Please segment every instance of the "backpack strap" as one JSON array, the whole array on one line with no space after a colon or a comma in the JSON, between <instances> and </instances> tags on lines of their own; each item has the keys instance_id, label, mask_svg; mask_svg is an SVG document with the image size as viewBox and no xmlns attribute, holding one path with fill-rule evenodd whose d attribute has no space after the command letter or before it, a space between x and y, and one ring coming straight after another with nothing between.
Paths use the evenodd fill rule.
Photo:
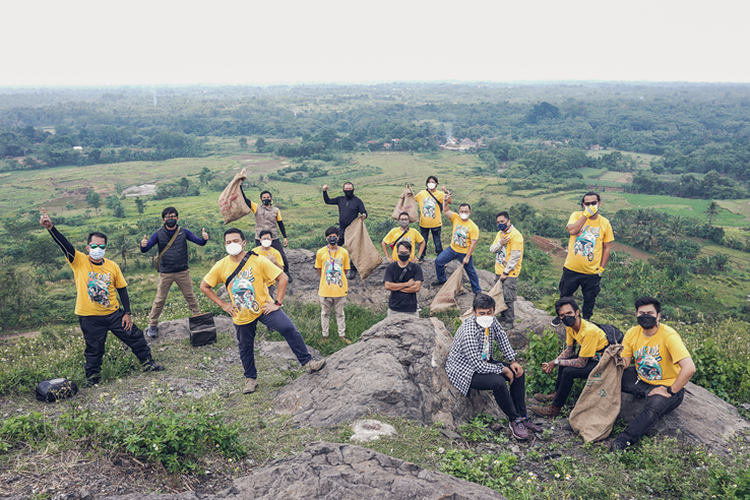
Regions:
<instances>
[{"instance_id":1,"label":"backpack strap","mask_svg":"<svg viewBox=\"0 0 750 500\"><path fill-rule=\"evenodd\" d=\"M165 247L159 254L155 260L154 263L154 267L157 271L158 270L158 266L161 259L166 252L172 245L182 230L182 228L179 228L172 237L168 243Z\"/></svg>"},{"instance_id":2,"label":"backpack strap","mask_svg":"<svg viewBox=\"0 0 750 500\"><path fill-rule=\"evenodd\" d=\"M241 270L244 266L251 255L257 255L253 250L246 252L246 254L238 266L233 272L227 279L224 284L228 290L229 284Z\"/></svg>"}]
</instances>

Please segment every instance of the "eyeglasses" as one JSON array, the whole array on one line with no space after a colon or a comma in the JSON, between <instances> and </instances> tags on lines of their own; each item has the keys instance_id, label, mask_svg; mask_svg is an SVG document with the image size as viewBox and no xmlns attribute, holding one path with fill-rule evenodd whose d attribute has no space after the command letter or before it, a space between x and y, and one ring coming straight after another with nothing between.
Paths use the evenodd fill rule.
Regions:
<instances>
[{"instance_id":1,"label":"eyeglasses","mask_svg":"<svg viewBox=\"0 0 750 500\"><path fill-rule=\"evenodd\" d=\"M165 220L176 220L179 218L177 217L165 217Z\"/></svg>"},{"instance_id":2,"label":"eyeglasses","mask_svg":"<svg viewBox=\"0 0 750 500\"><path fill-rule=\"evenodd\" d=\"M586 206L593 206L598 204L598 201L593 201L595 202L583 202L583 205Z\"/></svg>"},{"instance_id":3,"label":"eyeglasses","mask_svg":"<svg viewBox=\"0 0 750 500\"><path fill-rule=\"evenodd\" d=\"M90 244L89 246L93 249L101 248L102 249L106 249L106 244Z\"/></svg>"}]
</instances>

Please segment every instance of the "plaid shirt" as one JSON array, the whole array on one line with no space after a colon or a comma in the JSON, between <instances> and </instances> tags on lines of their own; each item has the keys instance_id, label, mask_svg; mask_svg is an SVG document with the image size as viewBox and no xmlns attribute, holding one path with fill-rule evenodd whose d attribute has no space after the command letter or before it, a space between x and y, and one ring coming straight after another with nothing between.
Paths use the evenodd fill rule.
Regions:
<instances>
[{"instance_id":1,"label":"plaid shirt","mask_svg":"<svg viewBox=\"0 0 750 500\"><path fill-rule=\"evenodd\" d=\"M473 315L466 319L456 332L446 364L446 372L453 385L465 395L469 392L472 379L475 373L490 374L499 374L505 369L503 365L486 362L482 360L482 350L484 342L484 328L478 325ZM490 341L490 352L492 352L492 341L496 341L507 362L513 362L516 357L516 353L512 348L506 334L495 317L493 324L489 327Z\"/></svg>"}]
</instances>

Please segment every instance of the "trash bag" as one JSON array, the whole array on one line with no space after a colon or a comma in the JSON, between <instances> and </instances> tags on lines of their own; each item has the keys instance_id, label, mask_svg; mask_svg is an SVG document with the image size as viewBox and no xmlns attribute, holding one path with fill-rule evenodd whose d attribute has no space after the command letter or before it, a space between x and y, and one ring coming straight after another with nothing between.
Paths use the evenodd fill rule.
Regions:
<instances>
[{"instance_id":1,"label":"trash bag","mask_svg":"<svg viewBox=\"0 0 750 500\"><path fill-rule=\"evenodd\" d=\"M383 257L374 246L362 219L358 217L345 229L345 245L356 268L363 281L379 266L383 263Z\"/></svg>"},{"instance_id":2,"label":"trash bag","mask_svg":"<svg viewBox=\"0 0 750 500\"><path fill-rule=\"evenodd\" d=\"M79 391L76 383L65 378L58 378L56 379L41 381L36 388L36 400L48 403L73 396Z\"/></svg>"},{"instance_id":3,"label":"trash bag","mask_svg":"<svg viewBox=\"0 0 750 500\"><path fill-rule=\"evenodd\" d=\"M393 209L392 218L398 220L400 213L406 212L409 214L410 222L417 222L419 218L419 207L412 189L410 186L405 188L400 196L395 208Z\"/></svg>"},{"instance_id":4,"label":"trash bag","mask_svg":"<svg viewBox=\"0 0 750 500\"><path fill-rule=\"evenodd\" d=\"M243 168L231 181L221 194L218 200L220 211L224 220L224 224L228 224L252 212L245 202L240 186L247 176L245 167Z\"/></svg>"},{"instance_id":5,"label":"trash bag","mask_svg":"<svg viewBox=\"0 0 750 500\"><path fill-rule=\"evenodd\" d=\"M508 308L504 300L503 287L503 281L498 280L487 294L494 299L496 304L495 309L495 315L497 315L504 311L508 309ZM473 314L473 310L471 307L460 316L460 320L464 321Z\"/></svg>"},{"instance_id":6,"label":"trash bag","mask_svg":"<svg viewBox=\"0 0 750 500\"><path fill-rule=\"evenodd\" d=\"M463 290L463 280L464 264L461 264L451 275L438 292L430 306L431 313L445 311L458 306L455 300L455 296Z\"/></svg>"},{"instance_id":7,"label":"trash bag","mask_svg":"<svg viewBox=\"0 0 750 500\"><path fill-rule=\"evenodd\" d=\"M190 342L193 347L197 347L217 342L217 331L212 313L211 312L189 317Z\"/></svg>"}]
</instances>

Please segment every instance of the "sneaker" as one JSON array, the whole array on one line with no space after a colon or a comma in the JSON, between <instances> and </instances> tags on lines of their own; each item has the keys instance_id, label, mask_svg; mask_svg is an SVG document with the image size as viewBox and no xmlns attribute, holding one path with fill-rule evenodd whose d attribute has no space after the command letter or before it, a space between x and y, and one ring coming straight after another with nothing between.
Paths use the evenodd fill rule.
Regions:
<instances>
[{"instance_id":1,"label":"sneaker","mask_svg":"<svg viewBox=\"0 0 750 500\"><path fill-rule=\"evenodd\" d=\"M322 343L326 343L328 341L329 337L327 336L323 336L321 342Z\"/></svg>"},{"instance_id":2,"label":"sneaker","mask_svg":"<svg viewBox=\"0 0 750 500\"><path fill-rule=\"evenodd\" d=\"M552 404L549 406L531 406L529 409L534 413L541 416L550 417L555 417L560 414L561 408Z\"/></svg>"},{"instance_id":3,"label":"sneaker","mask_svg":"<svg viewBox=\"0 0 750 500\"><path fill-rule=\"evenodd\" d=\"M143 367L145 372L160 371L164 371L165 367L163 365L159 365L154 362L154 360L150 360L145 363Z\"/></svg>"},{"instance_id":4,"label":"sneaker","mask_svg":"<svg viewBox=\"0 0 750 500\"><path fill-rule=\"evenodd\" d=\"M437 287L441 286L447 282L445 281L434 281L436 282L432 282L430 286L433 287Z\"/></svg>"},{"instance_id":5,"label":"sneaker","mask_svg":"<svg viewBox=\"0 0 750 500\"><path fill-rule=\"evenodd\" d=\"M308 374L309 373L313 373L318 371L322 369L326 363L326 359L320 360L311 360L307 363L304 366Z\"/></svg>"},{"instance_id":6,"label":"sneaker","mask_svg":"<svg viewBox=\"0 0 750 500\"><path fill-rule=\"evenodd\" d=\"M528 439L529 435L525 425L525 419L519 419L510 423L510 428L515 438L519 440L524 440Z\"/></svg>"},{"instance_id":7,"label":"sneaker","mask_svg":"<svg viewBox=\"0 0 750 500\"><path fill-rule=\"evenodd\" d=\"M613 441L610 447L610 452L615 454L624 452L627 450L631 443L623 439L618 438Z\"/></svg>"},{"instance_id":8,"label":"sneaker","mask_svg":"<svg viewBox=\"0 0 750 500\"><path fill-rule=\"evenodd\" d=\"M559 326L562 322L559 316L556 316L552 319L551 324L553 326Z\"/></svg>"},{"instance_id":9,"label":"sneaker","mask_svg":"<svg viewBox=\"0 0 750 500\"><path fill-rule=\"evenodd\" d=\"M556 396L556 392L554 392L550 394L544 394L538 393L534 394L534 398L538 401L543 402L549 401L550 402L554 400Z\"/></svg>"},{"instance_id":10,"label":"sneaker","mask_svg":"<svg viewBox=\"0 0 750 500\"><path fill-rule=\"evenodd\" d=\"M524 423L526 428L534 432L543 432L543 427L531 421L529 417L527 415L524 421Z\"/></svg>"},{"instance_id":11,"label":"sneaker","mask_svg":"<svg viewBox=\"0 0 750 500\"><path fill-rule=\"evenodd\" d=\"M100 377L96 376L95 377L87 378L83 386L85 388L90 388L95 386L99 384L100 382Z\"/></svg>"},{"instance_id":12,"label":"sneaker","mask_svg":"<svg viewBox=\"0 0 750 500\"><path fill-rule=\"evenodd\" d=\"M158 326L149 326L146 332L147 336L151 338L156 338L158 335Z\"/></svg>"},{"instance_id":13,"label":"sneaker","mask_svg":"<svg viewBox=\"0 0 750 500\"><path fill-rule=\"evenodd\" d=\"M514 322L512 321L504 321L506 322L502 322L501 325L504 330L510 330L514 328Z\"/></svg>"},{"instance_id":14,"label":"sneaker","mask_svg":"<svg viewBox=\"0 0 750 500\"><path fill-rule=\"evenodd\" d=\"M417 263L421 265L424 263L425 256L424 258L424 256L420 256L418 259Z\"/></svg>"},{"instance_id":15,"label":"sneaker","mask_svg":"<svg viewBox=\"0 0 750 500\"><path fill-rule=\"evenodd\" d=\"M351 341L347 338L343 336L340 336L339 339L343 342L347 344L351 344Z\"/></svg>"},{"instance_id":16,"label":"sneaker","mask_svg":"<svg viewBox=\"0 0 750 500\"><path fill-rule=\"evenodd\" d=\"M257 384L257 379L249 378L247 378L243 389L243 393L246 394L252 393L256 390Z\"/></svg>"},{"instance_id":17,"label":"sneaker","mask_svg":"<svg viewBox=\"0 0 750 500\"><path fill-rule=\"evenodd\" d=\"M350 268L350 270L347 274L347 278L348 280L352 280L356 277L357 273L357 271L355 270L351 270Z\"/></svg>"}]
</instances>

